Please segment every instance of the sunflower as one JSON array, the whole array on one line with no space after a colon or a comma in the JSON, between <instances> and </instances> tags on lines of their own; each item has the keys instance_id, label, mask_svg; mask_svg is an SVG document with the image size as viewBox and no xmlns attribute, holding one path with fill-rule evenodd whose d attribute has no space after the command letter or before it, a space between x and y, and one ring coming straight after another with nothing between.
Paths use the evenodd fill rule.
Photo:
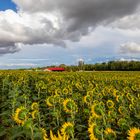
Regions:
<instances>
[{"instance_id":1,"label":"sunflower","mask_svg":"<svg viewBox=\"0 0 140 140\"><path fill-rule=\"evenodd\" d=\"M133 104L130 104L129 107L130 111L134 110L135 109Z\"/></svg>"},{"instance_id":2,"label":"sunflower","mask_svg":"<svg viewBox=\"0 0 140 140\"><path fill-rule=\"evenodd\" d=\"M56 88L58 89L55 89L55 95L60 95L62 93L60 88Z\"/></svg>"},{"instance_id":3,"label":"sunflower","mask_svg":"<svg viewBox=\"0 0 140 140\"><path fill-rule=\"evenodd\" d=\"M107 139L111 139L116 137L116 135L115 131L110 128L106 128L104 132Z\"/></svg>"},{"instance_id":4,"label":"sunflower","mask_svg":"<svg viewBox=\"0 0 140 140\"><path fill-rule=\"evenodd\" d=\"M57 136L53 134L52 130L50 130L50 136L51 140L68 140L68 136L65 134L63 135L62 136L58 130L58 138Z\"/></svg>"},{"instance_id":5,"label":"sunflower","mask_svg":"<svg viewBox=\"0 0 140 140\"><path fill-rule=\"evenodd\" d=\"M127 119L123 118L121 118L117 121L117 125L123 129L127 129L129 127L129 123Z\"/></svg>"},{"instance_id":6,"label":"sunflower","mask_svg":"<svg viewBox=\"0 0 140 140\"><path fill-rule=\"evenodd\" d=\"M129 93L126 94L127 99L131 101L132 95Z\"/></svg>"},{"instance_id":7,"label":"sunflower","mask_svg":"<svg viewBox=\"0 0 140 140\"><path fill-rule=\"evenodd\" d=\"M88 123L89 125L93 123L94 121L95 123L95 117L91 115L88 120Z\"/></svg>"},{"instance_id":8,"label":"sunflower","mask_svg":"<svg viewBox=\"0 0 140 140\"><path fill-rule=\"evenodd\" d=\"M128 114L127 113L127 111L125 107L124 106L120 106L118 109L119 113L122 115Z\"/></svg>"},{"instance_id":9,"label":"sunflower","mask_svg":"<svg viewBox=\"0 0 140 140\"><path fill-rule=\"evenodd\" d=\"M51 140L58 140L56 136L53 134L52 130L50 130L50 136Z\"/></svg>"},{"instance_id":10,"label":"sunflower","mask_svg":"<svg viewBox=\"0 0 140 140\"><path fill-rule=\"evenodd\" d=\"M65 87L62 91L62 93L67 95L69 92L70 91L66 88Z\"/></svg>"},{"instance_id":11,"label":"sunflower","mask_svg":"<svg viewBox=\"0 0 140 140\"><path fill-rule=\"evenodd\" d=\"M50 107L52 107L54 103L54 99L53 96L48 96L50 97L46 98L45 103L46 101L46 104Z\"/></svg>"},{"instance_id":12,"label":"sunflower","mask_svg":"<svg viewBox=\"0 0 140 140\"><path fill-rule=\"evenodd\" d=\"M94 123L90 124L88 129L90 140L98 140L95 135L94 132L94 130L96 125L97 124Z\"/></svg>"},{"instance_id":13,"label":"sunflower","mask_svg":"<svg viewBox=\"0 0 140 140\"><path fill-rule=\"evenodd\" d=\"M13 119L16 123L20 125L24 125L24 124L27 120L28 116L27 118L27 109L26 108L21 106L22 107L17 108L14 114L13 115Z\"/></svg>"},{"instance_id":14,"label":"sunflower","mask_svg":"<svg viewBox=\"0 0 140 140\"><path fill-rule=\"evenodd\" d=\"M116 97L116 101L119 102L120 100L120 95L117 95Z\"/></svg>"},{"instance_id":15,"label":"sunflower","mask_svg":"<svg viewBox=\"0 0 140 140\"><path fill-rule=\"evenodd\" d=\"M126 138L129 140L140 140L140 129L138 128L134 128L136 127L132 128L128 131L128 133L129 137Z\"/></svg>"},{"instance_id":16,"label":"sunflower","mask_svg":"<svg viewBox=\"0 0 140 140\"><path fill-rule=\"evenodd\" d=\"M43 136L43 140L49 140L47 137L46 130L43 128L41 128L41 131Z\"/></svg>"},{"instance_id":17,"label":"sunflower","mask_svg":"<svg viewBox=\"0 0 140 140\"><path fill-rule=\"evenodd\" d=\"M89 104L91 100L91 99L90 95L86 95L85 97L84 95L84 102L87 104Z\"/></svg>"},{"instance_id":18,"label":"sunflower","mask_svg":"<svg viewBox=\"0 0 140 140\"><path fill-rule=\"evenodd\" d=\"M31 109L34 110L38 110L38 103L37 102L33 102L31 106Z\"/></svg>"},{"instance_id":19,"label":"sunflower","mask_svg":"<svg viewBox=\"0 0 140 140\"><path fill-rule=\"evenodd\" d=\"M114 102L112 100L108 100L107 103L107 107L109 108L113 108L114 106Z\"/></svg>"},{"instance_id":20,"label":"sunflower","mask_svg":"<svg viewBox=\"0 0 140 140\"><path fill-rule=\"evenodd\" d=\"M102 116L101 115L101 111L97 104L93 104L95 105L92 105L91 110L92 115L96 118L101 118Z\"/></svg>"},{"instance_id":21,"label":"sunflower","mask_svg":"<svg viewBox=\"0 0 140 140\"><path fill-rule=\"evenodd\" d=\"M63 105L64 109L67 113L77 112L78 110L77 106L73 100L71 99L67 99L63 101Z\"/></svg>"},{"instance_id":22,"label":"sunflower","mask_svg":"<svg viewBox=\"0 0 140 140\"><path fill-rule=\"evenodd\" d=\"M92 96L93 94L93 90L89 91L87 91L87 95L88 95Z\"/></svg>"},{"instance_id":23,"label":"sunflower","mask_svg":"<svg viewBox=\"0 0 140 140\"><path fill-rule=\"evenodd\" d=\"M135 104L135 100L132 96L131 103L134 104Z\"/></svg>"},{"instance_id":24,"label":"sunflower","mask_svg":"<svg viewBox=\"0 0 140 140\"><path fill-rule=\"evenodd\" d=\"M113 91L113 96L116 97L117 96L116 92L117 94L117 90L115 88Z\"/></svg>"},{"instance_id":25,"label":"sunflower","mask_svg":"<svg viewBox=\"0 0 140 140\"><path fill-rule=\"evenodd\" d=\"M31 115L33 119L35 119L37 115L38 111L39 110L35 110L31 112Z\"/></svg>"},{"instance_id":26,"label":"sunflower","mask_svg":"<svg viewBox=\"0 0 140 140\"><path fill-rule=\"evenodd\" d=\"M66 136L73 135L74 131L74 125L70 122L65 122L62 126L61 131L62 136L63 135L68 135Z\"/></svg>"}]
</instances>

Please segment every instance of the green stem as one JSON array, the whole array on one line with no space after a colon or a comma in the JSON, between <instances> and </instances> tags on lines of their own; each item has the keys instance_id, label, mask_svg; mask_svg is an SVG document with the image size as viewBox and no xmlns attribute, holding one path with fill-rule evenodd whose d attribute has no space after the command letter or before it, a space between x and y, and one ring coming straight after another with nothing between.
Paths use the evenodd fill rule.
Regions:
<instances>
[{"instance_id":1,"label":"green stem","mask_svg":"<svg viewBox=\"0 0 140 140\"><path fill-rule=\"evenodd\" d=\"M33 129L34 128L30 127L31 131L31 140L34 140L34 134Z\"/></svg>"}]
</instances>

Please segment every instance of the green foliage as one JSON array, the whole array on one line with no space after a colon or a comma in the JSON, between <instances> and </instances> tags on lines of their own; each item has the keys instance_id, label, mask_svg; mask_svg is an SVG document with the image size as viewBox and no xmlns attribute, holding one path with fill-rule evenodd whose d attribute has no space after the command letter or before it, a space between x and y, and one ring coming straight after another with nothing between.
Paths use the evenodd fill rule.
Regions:
<instances>
[{"instance_id":1,"label":"green foliage","mask_svg":"<svg viewBox=\"0 0 140 140\"><path fill-rule=\"evenodd\" d=\"M70 72L57 73L41 72L18 71L0 71L0 91L1 95L0 100L0 110L1 108L0 117L0 139L5 140L40 140L45 139L44 137L50 138L50 129L57 136L58 131L61 132L63 126L63 133L69 123L73 128L69 135L69 139L86 140L92 139L90 133L93 126L94 136L99 139L126 139L128 136L128 130L134 127L139 129L140 119L140 72ZM135 136L139 138L139 133Z\"/></svg>"}]
</instances>

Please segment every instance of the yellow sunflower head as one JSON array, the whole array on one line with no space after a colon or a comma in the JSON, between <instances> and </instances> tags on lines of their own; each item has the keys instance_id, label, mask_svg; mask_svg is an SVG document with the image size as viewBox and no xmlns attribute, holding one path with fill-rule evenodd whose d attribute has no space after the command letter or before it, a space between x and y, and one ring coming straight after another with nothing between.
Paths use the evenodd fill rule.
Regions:
<instances>
[{"instance_id":1,"label":"yellow sunflower head","mask_svg":"<svg viewBox=\"0 0 140 140\"><path fill-rule=\"evenodd\" d=\"M89 136L90 140L98 140L95 135L94 130L96 126L96 124L94 123L90 124L89 123L88 133L89 131Z\"/></svg>"},{"instance_id":2,"label":"yellow sunflower head","mask_svg":"<svg viewBox=\"0 0 140 140\"><path fill-rule=\"evenodd\" d=\"M54 103L58 103L57 102L55 99L57 95L53 95L55 96L51 96L47 97L45 101L46 103L49 107L52 107L56 104Z\"/></svg>"},{"instance_id":3,"label":"yellow sunflower head","mask_svg":"<svg viewBox=\"0 0 140 140\"><path fill-rule=\"evenodd\" d=\"M127 110L124 106L120 106L118 109L118 112L122 115L126 115L127 114Z\"/></svg>"},{"instance_id":4,"label":"yellow sunflower head","mask_svg":"<svg viewBox=\"0 0 140 140\"><path fill-rule=\"evenodd\" d=\"M91 102L91 98L90 95L86 95L85 97L84 95L84 103L89 104Z\"/></svg>"},{"instance_id":5,"label":"yellow sunflower head","mask_svg":"<svg viewBox=\"0 0 140 140\"><path fill-rule=\"evenodd\" d=\"M93 104L91 107L91 112L93 117L98 118L102 118L102 113L103 111L101 106L99 105L101 104Z\"/></svg>"},{"instance_id":6,"label":"yellow sunflower head","mask_svg":"<svg viewBox=\"0 0 140 140\"><path fill-rule=\"evenodd\" d=\"M35 110L31 112L31 115L34 120L36 118L38 114L38 110Z\"/></svg>"},{"instance_id":7,"label":"yellow sunflower head","mask_svg":"<svg viewBox=\"0 0 140 140\"><path fill-rule=\"evenodd\" d=\"M50 131L50 136L51 140L68 140L69 137L65 134L64 135L60 134L59 130L58 132L58 136L54 135L51 129Z\"/></svg>"},{"instance_id":8,"label":"yellow sunflower head","mask_svg":"<svg viewBox=\"0 0 140 140\"><path fill-rule=\"evenodd\" d=\"M126 94L127 99L131 101L132 95L129 93Z\"/></svg>"},{"instance_id":9,"label":"yellow sunflower head","mask_svg":"<svg viewBox=\"0 0 140 140\"><path fill-rule=\"evenodd\" d=\"M74 133L74 125L70 122L65 122L62 126L61 131L62 135L72 136Z\"/></svg>"},{"instance_id":10,"label":"yellow sunflower head","mask_svg":"<svg viewBox=\"0 0 140 140\"><path fill-rule=\"evenodd\" d=\"M62 93L67 95L69 92L70 91L66 88L65 87L62 91Z\"/></svg>"},{"instance_id":11,"label":"yellow sunflower head","mask_svg":"<svg viewBox=\"0 0 140 140\"><path fill-rule=\"evenodd\" d=\"M114 102L112 100L108 100L107 103L107 107L109 108L113 108L114 106Z\"/></svg>"},{"instance_id":12,"label":"yellow sunflower head","mask_svg":"<svg viewBox=\"0 0 140 140\"><path fill-rule=\"evenodd\" d=\"M44 128L40 128L42 133L43 140L49 140L47 134L46 135L46 130Z\"/></svg>"},{"instance_id":13,"label":"yellow sunflower head","mask_svg":"<svg viewBox=\"0 0 140 140\"><path fill-rule=\"evenodd\" d=\"M130 111L134 110L135 108L133 104L129 104L129 107Z\"/></svg>"},{"instance_id":14,"label":"yellow sunflower head","mask_svg":"<svg viewBox=\"0 0 140 140\"><path fill-rule=\"evenodd\" d=\"M132 128L128 131L128 136L129 134L128 139L129 140L140 140L140 129L138 128L134 128L136 127Z\"/></svg>"},{"instance_id":15,"label":"yellow sunflower head","mask_svg":"<svg viewBox=\"0 0 140 140\"><path fill-rule=\"evenodd\" d=\"M58 89L55 89L55 95L61 95L62 92L60 88L56 88Z\"/></svg>"},{"instance_id":16,"label":"yellow sunflower head","mask_svg":"<svg viewBox=\"0 0 140 140\"><path fill-rule=\"evenodd\" d=\"M27 114L28 116L28 111L25 107L21 106L22 107L17 108L14 114L13 115L13 119L16 123L20 125L24 125L25 121L26 122L28 118Z\"/></svg>"},{"instance_id":17,"label":"yellow sunflower head","mask_svg":"<svg viewBox=\"0 0 140 140\"><path fill-rule=\"evenodd\" d=\"M67 99L63 101L63 105L65 112L70 113L79 111L78 110L78 108L74 101L75 100L69 99Z\"/></svg>"},{"instance_id":18,"label":"yellow sunflower head","mask_svg":"<svg viewBox=\"0 0 140 140\"><path fill-rule=\"evenodd\" d=\"M33 102L31 106L31 109L34 110L38 110L39 105L38 104L37 102Z\"/></svg>"},{"instance_id":19,"label":"yellow sunflower head","mask_svg":"<svg viewBox=\"0 0 140 140\"><path fill-rule=\"evenodd\" d=\"M116 138L116 134L115 131L110 128L106 128L104 132L105 134L105 136L107 140L111 140L115 138Z\"/></svg>"}]
</instances>

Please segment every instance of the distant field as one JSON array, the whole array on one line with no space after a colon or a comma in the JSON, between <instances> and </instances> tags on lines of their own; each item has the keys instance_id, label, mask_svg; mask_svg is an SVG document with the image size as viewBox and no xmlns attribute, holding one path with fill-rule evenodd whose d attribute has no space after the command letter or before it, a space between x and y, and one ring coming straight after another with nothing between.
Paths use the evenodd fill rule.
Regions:
<instances>
[{"instance_id":1,"label":"distant field","mask_svg":"<svg viewBox=\"0 0 140 140\"><path fill-rule=\"evenodd\" d=\"M0 139L5 140L126 140L124 139L133 140L140 140L140 72L69 72L55 73L47 72L1 71L0 74L0 110L1 108L0 117Z\"/></svg>"}]
</instances>

